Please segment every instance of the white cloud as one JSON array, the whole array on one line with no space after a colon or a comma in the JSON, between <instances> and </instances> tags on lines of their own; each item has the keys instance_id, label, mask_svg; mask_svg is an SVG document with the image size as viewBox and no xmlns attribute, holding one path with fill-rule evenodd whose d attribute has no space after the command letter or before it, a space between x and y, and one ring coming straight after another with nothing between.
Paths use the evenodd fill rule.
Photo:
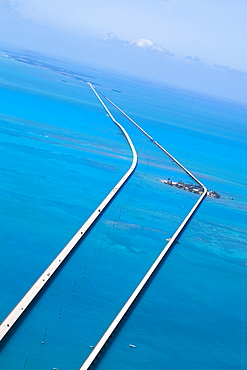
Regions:
<instances>
[{"instance_id":1,"label":"white cloud","mask_svg":"<svg viewBox=\"0 0 247 370\"><path fill-rule=\"evenodd\" d=\"M164 53L167 55L173 55L167 50L161 46L158 45L152 41L148 39L142 38L136 39L130 42L128 41L122 40L118 38L115 32L109 32L104 39L104 43L105 42L113 44L120 44L122 45L135 47L159 52Z\"/></svg>"},{"instance_id":2,"label":"white cloud","mask_svg":"<svg viewBox=\"0 0 247 370\"><path fill-rule=\"evenodd\" d=\"M164 47L158 45L152 41L144 38L140 39L137 39L132 41L131 44L136 46L142 48L153 50L161 52L167 52L167 50L163 48Z\"/></svg>"}]
</instances>

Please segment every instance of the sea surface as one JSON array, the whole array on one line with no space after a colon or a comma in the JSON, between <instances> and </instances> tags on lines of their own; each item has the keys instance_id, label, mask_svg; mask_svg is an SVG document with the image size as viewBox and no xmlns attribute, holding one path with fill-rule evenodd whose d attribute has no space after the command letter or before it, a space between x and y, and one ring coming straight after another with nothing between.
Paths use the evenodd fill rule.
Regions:
<instances>
[{"instance_id":1,"label":"sea surface","mask_svg":"<svg viewBox=\"0 0 247 370\"><path fill-rule=\"evenodd\" d=\"M0 57L0 130L1 222L0 275L1 289L0 320L2 321L129 168L132 160L130 148L116 125L110 119L86 82L92 82L98 90L114 102L203 182L208 188L221 194L220 199L206 198L149 285L110 341L93 368L101 370L207 370L243 370L247 368L247 243L246 145L247 139L247 106L170 87L154 81L147 81L65 61L52 60L38 55L1 52ZM181 222L198 199L198 195L161 184L160 179L191 181L189 177L108 102L104 100L114 116L127 130L137 150L139 159L137 169L91 229L6 337L1 344L0 370L78 370L106 329Z\"/></svg>"}]
</instances>

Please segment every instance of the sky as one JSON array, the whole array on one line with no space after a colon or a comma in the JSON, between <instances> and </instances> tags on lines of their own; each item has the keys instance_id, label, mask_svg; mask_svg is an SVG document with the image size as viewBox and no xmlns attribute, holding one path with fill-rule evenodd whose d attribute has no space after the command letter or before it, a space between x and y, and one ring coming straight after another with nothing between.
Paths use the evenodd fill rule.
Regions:
<instances>
[{"instance_id":1,"label":"sky","mask_svg":"<svg viewBox=\"0 0 247 370\"><path fill-rule=\"evenodd\" d=\"M154 78L165 82L238 100L247 101L247 0L89 0L0 0L0 47L23 48L74 59L103 67L150 78Z\"/></svg>"}]
</instances>

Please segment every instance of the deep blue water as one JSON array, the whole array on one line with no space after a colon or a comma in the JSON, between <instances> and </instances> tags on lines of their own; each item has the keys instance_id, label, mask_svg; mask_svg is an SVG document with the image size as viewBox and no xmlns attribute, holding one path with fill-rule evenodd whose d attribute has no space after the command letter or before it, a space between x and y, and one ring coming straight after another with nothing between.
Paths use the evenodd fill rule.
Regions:
<instances>
[{"instance_id":1,"label":"deep blue water","mask_svg":"<svg viewBox=\"0 0 247 370\"><path fill-rule=\"evenodd\" d=\"M107 370L146 369L246 369L247 294L246 281L247 251L246 240L247 208L246 185L246 109L242 106L169 89L159 84L66 64L71 70L90 76L89 80L101 84L98 89L118 105L205 183L207 187L220 193L221 199L206 199L171 253L98 364L97 369ZM49 70L0 57L0 107L1 227L1 298L0 315L2 320L24 294L130 166L131 153L122 135L106 114L89 87L82 82ZM138 151L139 163L134 174L68 260L4 341L0 357L0 368L4 370L48 370L54 367L69 370L78 369L112 320L174 231L197 199L196 195L166 186L157 180L170 177L175 180L189 180L177 167L118 112L108 104L113 114L128 131ZM136 348L128 347L131 342Z\"/></svg>"}]
</instances>

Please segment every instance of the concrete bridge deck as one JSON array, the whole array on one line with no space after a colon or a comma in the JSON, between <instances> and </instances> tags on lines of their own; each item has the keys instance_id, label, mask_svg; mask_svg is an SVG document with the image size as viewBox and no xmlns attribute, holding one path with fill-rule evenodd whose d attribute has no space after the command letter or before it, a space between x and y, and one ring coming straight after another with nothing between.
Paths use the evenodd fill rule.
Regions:
<instances>
[{"instance_id":1,"label":"concrete bridge deck","mask_svg":"<svg viewBox=\"0 0 247 370\"><path fill-rule=\"evenodd\" d=\"M9 331L41 290L77 244L83 237L83 236L91 226L97 219L101 213L134 171L137 164L137 154L134 146L127 132L115 119L98 95L93 86L89 83L90 86L98 98L112 120L119 128L123 133L129 145L132 152L132 163L129 169L115 186L76 233L43 273L14 308L0 325L0 341L4 338Z\"/></svg>"},{"instance_id":2,"label":"concrete bridge deck","mask_svg":"<svg viewBox=\"0 0 247 370\"><path fill-rule=\"evenodd\" d=\"M137 154L133 144L127 132L115 119L100 97L98 93L92 84L88 84L95 94L111 119L120 129L123 133L132 151L132 163L129 169L87 220L53 261L34 284L1 324L0 329L0 340L2 340L13 326L25 310L30 304L73 249L82 238L87 231L123 185L131 175L135 169L137 164ZM206 187L185 167L174 157L156 141L132 119L109 99L105 97L105 99L117 109L128 119L161 150L167 155L195 181L203 188L203 193L192 208L159 255L140 282L101 338L83 364L79 370L86 370L90 368L112 334L138 296L162 261L169 250L186 226L196 211L206 195L207 191Z\"/></svg>"},{"instance_id":3,"label":"concrete bridge deck","mask_svg":"<svg viewBox=\"0 0 247 370\"><path fill-rule=\"evenodd\" d=\"M88 370L102 350L108 340L138 296L155 271L158 267L173 244L184 229L192 217L207 194L207 190L205 186L187 169L156 141L134 121L125 113L109 99L106 97L104 98L108 101L124 115L128 119L145 135L159 148L167 155L195 181L203 187L203 193L192 208L164 248L145 275L117 315L91 352L79 370ZM98 95L95 90L93 91Z\"/></svg>"}]
</instances>

